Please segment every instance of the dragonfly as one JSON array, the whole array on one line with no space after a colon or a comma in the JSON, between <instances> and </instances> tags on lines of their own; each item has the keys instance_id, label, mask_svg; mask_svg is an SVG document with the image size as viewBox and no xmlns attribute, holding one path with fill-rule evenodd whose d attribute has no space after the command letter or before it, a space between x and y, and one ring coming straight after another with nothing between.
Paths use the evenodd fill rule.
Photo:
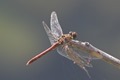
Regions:
<instances>
[{"instance_id":1,"label":"dragonfly","mask_svg":"<svg viewBox=\"0 0 120 80\"><path fill-rule=\"evenodd\" d=\"M91 44L88 42L84 42L76 40L74 39L77 37L77 33L75 32L70 31L68 34L63 34L63 32L58 20L57 15L55 11L54 10L51 14L50 25L50 29L44 21L42 23L47 34L49 38L51 45L50 47L37 55L29 60L26 65L28 65L32 63L47 53L51 51L56 49L59 54L68 59L72 61L85 71L90 78L90 76L88 70L87 71L86 67L93 67L91 63L92 60L100 59L113 65L120 69L120 60L117 58L116 58L109 54L95 47Z\"/></svg>"}]
</instances>

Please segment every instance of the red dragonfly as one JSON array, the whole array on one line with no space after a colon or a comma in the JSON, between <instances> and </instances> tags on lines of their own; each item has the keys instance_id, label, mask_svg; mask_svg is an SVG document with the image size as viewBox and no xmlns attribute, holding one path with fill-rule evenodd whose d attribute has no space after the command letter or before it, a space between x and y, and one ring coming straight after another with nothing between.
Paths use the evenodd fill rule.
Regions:
<instances>
[{"instance_id":1,"label":"red dragonfly","mask_svg":"<svg viewBox=\"0 0 120 80\"><path fill-rule=\"evenodd\" d=\"M35 61L39 58L41 57L50 51L57 49L57 52L61 55L72 61L84 70L85 70L85 71L89 77L90 77L90 76L86 68L87 67L92 67L92 64L90 62L95 59L102 59L102 60L114 65L120 69L120 60L114 57L99 49L95 47L88 42L84 42L76 40L75 39L77 35L77 33L75 32L70 32L67 34L63 34L63 32L59 23L58 20L56 12L53 11L51 14L50 27L51 27L50 29L44 21L42 22L45 30L48 36L51 43L51 47L50 47L44 51L40 53L28 61L26 65L28 65Z\"/></svg>"}]
</instances>

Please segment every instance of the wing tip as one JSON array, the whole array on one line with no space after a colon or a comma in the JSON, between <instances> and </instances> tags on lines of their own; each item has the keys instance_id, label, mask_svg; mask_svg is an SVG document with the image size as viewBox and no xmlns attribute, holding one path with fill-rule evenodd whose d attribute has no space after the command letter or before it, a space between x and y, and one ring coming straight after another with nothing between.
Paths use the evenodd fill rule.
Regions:
<instances>
[{"instance_id":1,"label":"wing tip","mask_svg":"<svg viewBox=\"0 0 120 80\"><path fill-rule=\"evenodd\" d=\"M51 14L56 14L55 10L54 12L53 10Z\"/></svg>"},{"instance_id":2,"label":"wing tip","mask_svg":"<svg viewBox=\"0 0 120 80\"><path fill-rule=\"evenodd\" d=\"M56 17L57 17L57 15L55 11L52 11L51 16L51 18Z\"/></svg>"}]
</instances>

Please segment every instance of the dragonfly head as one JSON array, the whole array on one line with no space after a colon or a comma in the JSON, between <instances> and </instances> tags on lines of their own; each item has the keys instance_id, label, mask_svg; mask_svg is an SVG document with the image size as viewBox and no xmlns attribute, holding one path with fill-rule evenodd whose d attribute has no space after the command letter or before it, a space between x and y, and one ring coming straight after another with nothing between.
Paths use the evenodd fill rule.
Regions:
<instances>
[{"instance_id":1,"label":"dragonfly head","mask_svg":"<svg viewBox=\"0 0 120 80\"><path fill-rule=\"evenodd\" d=\"M75 32L70 31L69 33L72 37L74 40L77 36L77 33Z\"/></svg>"}]
</instances>

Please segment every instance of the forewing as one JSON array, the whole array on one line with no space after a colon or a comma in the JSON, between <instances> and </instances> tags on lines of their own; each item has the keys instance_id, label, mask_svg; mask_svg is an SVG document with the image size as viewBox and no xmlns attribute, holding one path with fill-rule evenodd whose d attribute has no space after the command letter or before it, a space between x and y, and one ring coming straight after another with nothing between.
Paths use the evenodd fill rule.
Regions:
<instances>
[{"instance_id":1,"label":"forewing","mask_svg":"<svg viewBox=\"0 0 120 80\"><path fill-rule=\"evenodd\" d=\"M68 44L70 48L71 48L80 56L85 59L90 61L94 59L102 59L100 58L99 58L92 56L91 51L88 50L93 49L93 46L87 42L82 42L75 40L73 40L69 43L71 44Z\"/></svg>"},{"instance_id":2,"label":"forewing","mask_svg":"<svg viewBox=\"0 0 120 80\"><path fill-rule=\"evenodd\" d=\"M92 67L92 66L89 62L89 64L80 56L78 56L78 54L70 48L67 46L65 47L65 51L68 56L71 60L85 71L89 77L90 79L91 75L90 77L88 70L84 67L86 66L88 67Z\"/></svg>"},{"instance_id":3,"label":"forewing","mask_svg":"<svg viewBox=\"0 0 120 80\"><path fill-rule=\"evenodd\" d=\"M56 12L53 11L51 14L51 18L50 23L52 34L53 34L57 37L60 37L62 34L63 36L63 34L60 24L59 24Z\"/></svg>"},{"instance_id":4,"label":"forewing","mask_svg":"<svg viewBox=\"0 0 120 80\"><path fill-rule=\"evenodd\" d=\"M78 54L77 55L77 51L76 53L73 49L68 47L68 45L64 44L66 45L62 45L57 48L57 52L61 55L65 57L70 60L71 60L75 63L80 66L83 65L83 66L92 67L92 63L91 65L86 59L82 57Z\"/></svg>"},{"instance_id":5,"label":"forewing","mask_svg":"<svg viewBox=\"0 0 120 80\"><path fill-rule=\"evenodd\" d=\"M44 21L42 22L45 30L48 36L51 43L52 44L56 42L57 40L57 38L55 38L54 34L53 34L45 22Z\"/></svg>"},{"instance_id":6,"label":"forewing","mask_svg":"<svg viewBox=\"0 0 120 80\"><path fill-rule=\"evenodd\" d=\"M85 58L82 56L77 53L79 52L77 52L73 49L69 47L69 51L67 51L68 56L74 61L77 65L85 67L85 66L90 67L92 67L92 63L91 65L90 60L91 59Z\"/></svg>"}]
</instances>

